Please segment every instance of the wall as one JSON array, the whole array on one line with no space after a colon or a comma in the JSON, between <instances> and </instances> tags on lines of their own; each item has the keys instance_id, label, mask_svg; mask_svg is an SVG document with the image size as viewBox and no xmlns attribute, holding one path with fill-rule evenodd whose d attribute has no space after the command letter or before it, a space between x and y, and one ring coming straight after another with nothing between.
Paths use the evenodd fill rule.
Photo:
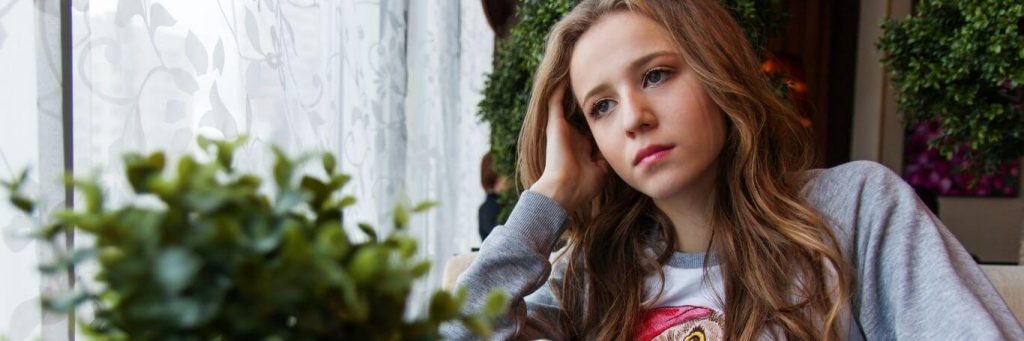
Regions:
<instances>
[{"instance_id":1,"label":"wall","mask_svg":"<svg viewBox=\"0 0 1024 341\"><path fill-rule=\"evenodd\" d=\"M898 172L902 171L903 130L896 107L896 93L889 83L883 66L879 61L883 54L874 46L882 32L880 25L887 16L902 18L910 13L911 0L862 0L861 7L858 45L851 157L855 160L875 160ZM1024 195L1009 199L939 197L940 218L968 250L978 256L983 262L1006 263L1024 263L1024 252L1021 247L1024 228Z\"/></svg>"}]
</instances>

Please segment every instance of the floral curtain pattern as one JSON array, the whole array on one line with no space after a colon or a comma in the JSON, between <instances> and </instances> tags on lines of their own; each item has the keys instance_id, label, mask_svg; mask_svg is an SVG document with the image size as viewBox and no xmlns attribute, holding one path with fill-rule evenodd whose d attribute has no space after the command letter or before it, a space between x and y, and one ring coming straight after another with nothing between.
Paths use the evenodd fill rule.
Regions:
<instances>
[{"instance_id":1,"label":"floral curtain pattern","mask_svg":"<svg viewBox=\"0 0 1024 341\"><path fill-rule=\"evenodd\" d=\"M412 217L410 232L421 240L420 255L433 259L436 266L411 299L409 315L417 315L426 307L427 293L439 287L442 266L447 257L478 245L475 211L485 195L479 184L479 158L487 151L488 128L474 116L485 73L489 70L493 38L478 1L404 0L332 1L313 0L223 0L199 1L141 0L72 1L73 161L76 176L95 176L105 184L108 198L120 204L135 201L121 172L123 153L163 150L172 158L196 151L195 139L198 135L229 138L244 134L250 138L235 160L242 169L265 174L273 159L267 148L274 143L290 153L324 151L337 154L340 167L355 178L346 190L360 200L344 214L347 226L363 221L389 232L393 205L398 200L436 200L441 204L427 214ZM34 122L38 152L23 163L38 167L34 179L59 179L63 166L59 16L58 0L11 0L19 5L7 5L0 0L0 53L13 41L7 7L35 13L35 65L38 81ZM37 304L40 293L67 289L67 278L32 283L29 291L0 301L0 335L13 339L72 339L66 317L42 317ZM58 182L36 182L37 189L47 211L63 206L64 187ZM33 276L36 258L47 258L42 247L36 257L2 258L0 266L32 264L16 274ZM81 286L94 270L86 266L76 269L76 283ZM13 223L0 215L0 226L25 226L26 216ZM27 250L24 246L6 243L0 252ZM0 152L13 148L5 139ZM90 243L76 235L75 244ZM0 290L8 291L9 284L0 283Z\"/></svg>"},{"instance_id":2,"label":"floral curtain pattern","mask_svg":"<svg viewBox=\"0 0 1024 341\"><path fill-rule=\"evenodd\" d=\"M335 15L333 1L311 6L288 1L218 1L196 2L123 0L87 2L73 16L74 50L75 165L82 176L95 172L107 183L112 195L122 199L130 192L119 171L122 166L120 157L124 152L164 150L173 157L194 150L196 135L230 138L246 133L251 139L240 152L239 167L250 170L265 170L271 161L266 150L269 144L275 144L292 153L311 150L338 151L338 108L330 106L333 93L337 92L337 64L331 60L339 53L335 25L340 18Z\"/></svg>"}]
</instances>

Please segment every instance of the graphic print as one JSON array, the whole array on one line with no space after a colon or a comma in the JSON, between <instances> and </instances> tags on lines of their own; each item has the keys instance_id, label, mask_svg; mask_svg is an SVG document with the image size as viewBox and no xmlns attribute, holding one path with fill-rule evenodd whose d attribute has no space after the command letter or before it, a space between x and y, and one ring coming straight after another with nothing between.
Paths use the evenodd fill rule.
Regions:
<instances>
[{"instance_id":1,"label":"graphic print","mask_svg":"<svg viewBox=\"0 0 1024 341\"><path fill-rule=\"evenodd\" d=\"M724 336L723 328L724 322L721 314L709 308L693 306L683 306L679 307L663 307L650 310L646 312L637 334L636 341L655 341L672 340L699 341L722 340Z\"/></svg>"}]
</instances>

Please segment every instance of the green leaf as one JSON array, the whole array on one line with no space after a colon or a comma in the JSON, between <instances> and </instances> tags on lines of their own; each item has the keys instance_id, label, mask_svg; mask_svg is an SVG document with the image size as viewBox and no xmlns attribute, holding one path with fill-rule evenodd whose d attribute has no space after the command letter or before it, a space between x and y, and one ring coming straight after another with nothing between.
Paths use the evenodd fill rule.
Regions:
<instances>
[{"instance_id":1,"label":"green leaf","mask_svg":"<svg viewBox=\"0 0 1024 341\"><path fill-rule=\"evenodd\" d=\"M93 259L96 255L96 250L89 248L84 249L78 249L73 251L66 259L66 263L70 265L76 265L86 260Z\"/></svg>"},{"instance_id":2,"label":"green leaf","mask_svg":"<svg viewBox=\"0 0 1024 341\"><path fill-rule=\"evenodd\" d=\"M378 247L370 246L358 250L354 256L348 268L351 275L354 280L359 283L367 283L372 279L376 278L380 274L384 264L384 254Z\"/></svg>"},{"instance_id":3,"label":"green leaf","mask_svg":"<svg viewBox=\"0 0 1024 341\"><path fill-rule=\"evenodd\" d=\"M395 205L394 212L394 224L396 228L400 230L404 228L408 225L409 217L409 213L405 205L399 203Z\"/></svg>"},{"instance_id":4,"label":"green leaf","mask_svg":"<svg viewBox=\"0 0 1024 341\"><path fill-rule=\"evenodd\" d=\"M305 193L293 190L286 190L278 194L274 207L274 214L279 215L289 212L295 209L301 204L307 201L309 197L309 195Z\"/></svg>"},{"instance_id":5,"label":"green leaf","mask_svg":"<svg viewBox=\"0 0 1024 341\"><path fill-rule=\"evenodd\" d=\"M460 287L456 292L454 297L457 305L461 306L464 305L468 298L469 294L468 289L464 287Z\"/></svg>"},{"instance_id":6,"label":"green leaf","mask_svg":"<svg viewBox=\"0 0 1024 341\"><path fill-rule=\"evenodd\" d=\"M289 266L305 266L310 263L310 253L309 242L304 234L301 230L298 223L287 225L284 229L284 245L282 259L287 262Z\"/></svg>"},{"instance_id":7,"label":"green leaf","mask_svg":"<svg viewBox=\"0 0 1024 341\"><path fill-rule=\"evenodd\" d=\"M334 156L330 153L324 153L322 156L322 164L326 173L329 175L334 174L336 169L336 160Z\"/></svg>"},{"instance_id":8,"label":"green leaf","mask_svg":"<svg viewBox=\"0 0 1024 341\"><path fill-rule=\"evenodd\" d=\"M344 197L343 197L338 205L341 208L345 208L350 206L356 203L356 198L352 196L346 196Z\"/></svg>"},{"instance_id":9,"label":"green leaf","mask_svg":"<svg viewBox=\"0 0 1024 341\"><path fill-rule=\"evenodd\" d=\"M15 178L8 184L11 184L10 189L15 190L20 189L21 186L28 182L29 173L29 169L26 168L21 170Z\"/></svg>"},{"instance_id":10,"label":"green leaf","mask_svg":"<svg viewBox=\"0 0 1024 341\"><path fill-rule=\"evenodd\" d=\"M373 243L377 242L378 238L377 234L373 227L365 223L358 223L357 225L360 230L369 238L371 243Z\"/></svg>"},{"instance_id":11,"label":"green leaf","mask_svg":"<svg viewBox=\"0 0 1024 341\"><path fill-rule=\"evenodd\" d=\"M187 202L198 212L205 213L214 213L230 203L230 197L227 193L221 192L212 192L196 193L194 192L187 195L186 198Z\"/></svg>"},{"instance_id":12,"label":"green leaf","mask_svg":"<svg viewBox=\"0 0 1024 341\"><path fill-rule=\"evenodd\" d=\"M485 301L483 309L483 313L487 316L496 317L502 314L506 311L507 307L507 301L506 296L503 291L497 290L489 293Z\"/></svg>"},{"instance_id":13,"label":"green leaf","mask_svg":"<svg viewBox=\"0 0 1024 341\"><path fill-rule=\"evenodd\" d=\"M319 180L310 176L303 176L299 186L314 195L312 196L318 200L322 200L328 196L330 192L326 184Z\"/></svg>"},{"instance_id":14,"label":"green leaf","mask_svg":"<svg viewBox=\"0 0 1024 341\"><path fill-rule=\"evenodd\" d=\"M490 322L486 317L478 315L474 315L472 316L468 316L462 319L465 326L469 329L476 335L481 337L485 339L491 335L491 326Z\"/></svg>"},{"instance_id":15,"label":"green leaf","mask_svg":"<svg viewBox=\"0 0 1024 341\"><path fill-rule=\"evenodd\" d=\"M414 278L419 278L427 274L431 266L430 261L422 261L411 268L410 273Z\"/></svg>"},{"instance_id":16,"label":"green leaf","mask_svg":"<svg viewBox=\"0 0 1024 341\"><path fill-rule=\"evenodd\" d=\"M43 307L47 310L59 313L68 313L91 297L87 294L80 291L75 291L70 293L61 294L54 297L43 297L42 302Z\"/></svg>"},{"instance_id":17,"label":"green leaf","mask_svg":"<svg viewBox=\"0 0 1024 341\"><path fill-rule=\"evenodd\" d=\"M332 189L339 189L343 187L350 181L351 177L345 174L339 174L331 176L331 180L330 184Z\"/></svg>"},{"instance_id":18,"label":"green leaf","mask_svg":"<svg viewBox=\"0 0 1024 341\"><path fill-rule=\"evenodd\" d=\"M230 172L232 171L233 157L236 149L247 141L247 136L242 135L231 141L215 141L215 145L217 146L217 151L216 158L219 164L225 169Z\"/></svg>"},{"instance_id":19,"label":"green leaf","mask_svg":"<svg viewBox=\"0 0 1024 341\"><path fill-rule=\"evenodd\" d=\"M74 181L75 186L80 191L85 202L85 210L89 212L97 212L101 211L103 207L104 197L101 189L99 185L96 181Z\"/></svg>"},{"instance_id":20,"label":"green leaf","mask_svg":"<svg viewBox=\"0 0 1024 341\"><path fill-rule=\"evenodd\" d=\"M192 156L186 155L180 158L178 162L177 169L177 177L180 179L188 179L195 175L198 167L198 163Z\"/></svg>"},{"instance_id":21,"label":"green leaf","mask_svg":"<svg viewBox=\"0 0 1024 341\"><path fill-rule=\"evenodd\" d=\"M342 286L343 296L343 300L346 311L341 316L343 320L361 323L367 321L369 314L369 305L368 298L365 296L359 295L355 285L347 285Z\"/></svg>"},{"instance_id":22,"label":"green leaf","mask_svg":"<svg viewBox=\"0 0 1024 341\"><path fill-rule=\"evenodd\" d=\"M113 247L105 247L100 250L98 256L100 263L107 264L122 260L125 256L125 252L121 248Z\"/></svg>"},{"instance_id":23,"label":"green leaf","mask_svg":"<svg viewBox=\"0 0 1024 341\"><path fill-rule=\"evenodd\" d=\"M33 202L29 199L19 194L15 193L10 196L10 201L13 205L26 214L32 214L35 206Z\"/></svg>"},{"instance_id":24,"label":"green leaf","mask_svg":"<svg viewBox=\"0 0 1024 341\"><path fill-rule=\"evenodd\" d=\"M281 149L275 146L272 146L272 150L275 155L276 160L273 167L273 172L275 181L279 188L283 188L287 186L291 180L294 167L293 163L287 157Z\"/></svg>"},{"instance_id":25,"label":"green leaf","mask_svg":"<svg viewBox=\"0 0 1024 341\"><path fill-rule=\"evenodd\" d=\"M270 230L254 231L253 242L252 248L259 253L267 253L275 250L281 243L284 238L285 228L279 228Z\"/></svg>"},{"instance_id":26,"label":"green leaf","mask_svg":"<svg viewBox=\"0 0 1024 341\"><path fill-rule=\"evenodd\" d=\"M58 262L57 263L47 264L40 264L37 268L40 272L44 274L51 275L61 273L67 271L68 269L67 267Z\"/></svg>"},{"instance_id":27,"label":"green leaf","mask_svg":"<svg viewBox=\"0 0 1024 341\"><path fill-rule=\"evenodd\" d=\"M437 206L437 202L435 201L431 201L427 200L429 201L424 201L417 204L413 209L413 213L418 213L423 212L427 210L436 206Z\"/></svg>"},{"instance_id":28,"label":"green leaf","mask_svg":"<svg viewBox=\"0 0 1024 341\"><path fill-rule=\"evenodd\" d=\"M428 312L431 319L437 321L444 321L452 319L458 315L460 307L449 293L444 291L439 291L434 293L429 304Z\"/></svg>"},{"instance_id":29,"label":"green leaf","mask_svg":"<svg viewBox=\"0 0 1024 341\"><path fill-rule=\"evenodd\" d=\"M399 237L394 240L396 241L400 256L403 258L409 258L414 255L417 249L417 245L416 241L410 238Z\"/></svg>"},{"instance_id":30,"label":"green leaf","mask_svg":"<svg viewBox=\"0 0 1024 341\"><path fill-rule=\"evenodd\" d=\"M40 237L45 240L51 240L60 234L70 229L74 226L85 231L89 231L88 225L82 224L73 224L61 221L63 222L56 224L52 224L44 227L42 232L40 233Z\"/></svg>"},{"instance_id":31,"label":"green leaf","mask_svg":"<svg viewBox=\"0 0 1024 341\"><path fill-rule=\"evenodd\" d=\"M201 260L187 250L180 248L169 248L162 252L153 266L157 278L163 289L170 293L177 293L187 288L199 269Z\"/></svg>"},{"instance_id":32,"label":"green leaf","mask_svg":"<svg viewBox=\"0 0 1024 341\"><path fill-rule=\"evenodd\" d=\"M319 232L316 238L317 247L319 254L333 260L339 258L347 252L351 245L351 243L339 222L330 222L319 227Z\"/></svg>"},{"instance_id":33,"label":"green leaf","mask_svg":"<svg viewBox=\"0 0 1024 341\"><path fill-rule=\"evenodd\" d=\"M206 137L200 134L197 138L197 143L201 150L208 150L210 145L214 142L213 141Z\"/></svg>"},{"instance_id":34,"label":"green leaf","mask_svg":"<svg viewBox=\"0 0 1024 341\"><path fill-rule=\"evenodd\" d=\"M136 193L151 193L150 181L162 172L165 166L165 157L163 152L158 151L146 157L136 154L129 154L124 156L125 170L129 182Z\"/></svg>"}]
</instances>

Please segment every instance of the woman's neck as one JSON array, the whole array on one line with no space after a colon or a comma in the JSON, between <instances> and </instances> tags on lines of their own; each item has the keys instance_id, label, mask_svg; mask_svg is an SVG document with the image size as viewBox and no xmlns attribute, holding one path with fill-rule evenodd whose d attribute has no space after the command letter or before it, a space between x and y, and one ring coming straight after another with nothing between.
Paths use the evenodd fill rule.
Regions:
<instances>
[{"instance_id":1,"label":"woman's neck","mask_svg":"<svg viewBox=\"0 0 1024 341\"><path fill-rule=\"evenodd\" d=\"M684 191L673 197L655 200L655 204L669 219L674 227L676 236L676 251L690 253L707 251L711 240L712 230L710 223L715 195L713 181L700 181L702 185Z\"/></svg>"}]
</instances>

